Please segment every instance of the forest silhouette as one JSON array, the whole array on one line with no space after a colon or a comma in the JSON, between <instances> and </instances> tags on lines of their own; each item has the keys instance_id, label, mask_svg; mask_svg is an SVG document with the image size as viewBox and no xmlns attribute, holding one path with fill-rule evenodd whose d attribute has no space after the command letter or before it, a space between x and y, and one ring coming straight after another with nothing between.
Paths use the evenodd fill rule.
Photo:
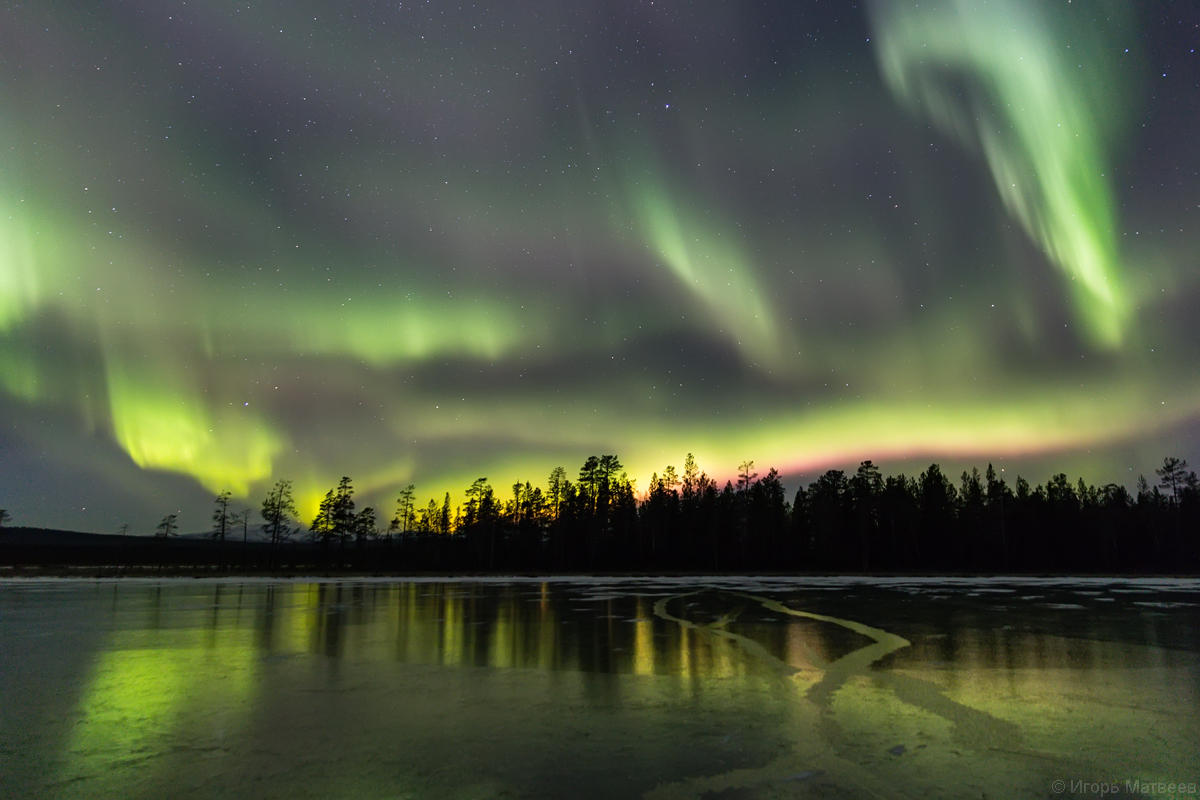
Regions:
<instances>
[{"instance_id":1,"label":"forest silhouette","mask_svg":"<svg viewBox=\"0 0 1200 800\"><path fill-rule=\"evenodd\" d=\"M616 455L589 456L573 480L562 466L552 469L544 486L515 482L502 499L484 476L466 487L462 504L452 505L449 493L419 506L412 484L400 491L386 526L374 507L357 507L352 479L345 476L325 495L312 521L299 520L290 481L279 480L266 495L252 525L250 510L233 511L228 491L216 495L209 542L177 539L178 515L165 516L153 537L122 537L119 558L106 548L12 546L0 549L10 563L107 563L214 566L232 569L283 571L310 568L380 572L461 571L585 572L644 571L736 572L1195 573L1200 564L1200 482L1182 458L1165 458L1153 484L1139 476L1135 493L1114 482L1097 487L1059 473L1035 487L1019 476L1011 487L993 467L965 471L954 483L935 462L917 476L884 475L872 461L862 461L852 474L832 468L788 497L778 471L772 468L760 477L751 461L740 464L737 479L720 485L701 471L690 453L679 471L671 465L651 477L648 490L639 496Z\"/></svg>"}]
</instances>

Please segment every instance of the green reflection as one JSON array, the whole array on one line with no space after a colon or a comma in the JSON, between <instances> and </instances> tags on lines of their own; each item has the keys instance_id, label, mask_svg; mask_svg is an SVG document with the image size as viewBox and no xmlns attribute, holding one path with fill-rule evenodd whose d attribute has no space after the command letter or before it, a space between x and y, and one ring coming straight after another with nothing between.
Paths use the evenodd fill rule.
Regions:
<instances>
[{"instance_id":1,"label":"green reflection","mask_svg":"<svg viewBox=\"0 0 1200 800\"><path fill-rule=\"evenodd\" d=\"M465 582L251 584L243 587L122 587L105 648L93 660L54 782L37 794L159 796L244 795L245 775L271 776L253 795L468 797L523 790L537 796L558 796L581 771L592 776L583 796L694 797L712 791L962 797L975 780L1013 796L1031 796L1065 773L1126 775L1143 779L1186 779L1198 729L1179 709L1195 703L1199 668L1193 647L1175 650L1150 645L1171 630L1172 621L1141 617L1135 607L1098 604L1067 592L1046 598L1047 589L995 589L973 601L962 589L949 604L944 598L843 586L838 592L809 590L793 582L788 589L703 589L678 584L524 582L492 585ZM1017 617L1003 610L1020 592L1039 591ZM1160 745L1153 753L1130 745L1155 735ZM570 776L546 765L568 760Z\"/></svg>"},{"instance_id":2,"label":"green reflection","mask_svg":"<svg viewBox=\"0 0 1200 800\"><path fill-rule=\"evenodd\" d=\"M259 683L259 664L249 618L239 619L222 610L220 588L212 595L213 615L206 627L185 628L159 627L163 622L172 622L170 609L162 608L163 594L155 592L149 626L115 631L93 664L66 747L66 763L57 783L65 787L88 786L88 796L149 796L133 788L169 781L171 768L184 766L183 759L229 752L239 746Z\"/></svg>"}]
</instances>

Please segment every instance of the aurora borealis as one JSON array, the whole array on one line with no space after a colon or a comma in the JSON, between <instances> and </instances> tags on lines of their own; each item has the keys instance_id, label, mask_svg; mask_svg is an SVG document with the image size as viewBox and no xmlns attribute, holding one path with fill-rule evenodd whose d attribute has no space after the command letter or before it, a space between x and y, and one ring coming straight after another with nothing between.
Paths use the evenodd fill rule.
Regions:
<instances>
[{"instance_id":1,"label":"aurora borealis","mask_svg":"<svg viewBox=\"0 0 1200 800\"><path fill-rule=\"evenodd\" d=\"M886 466L999 462L1040 482L1052 471L1073 471L1099 482L1131 480L1170 454L1200 461L1200 271L1200 103L1200 11L1185 4L994 0L852 3L528 2L503 6L400 2L385 4L134 2L46 2L0 9L0 503L18 524L148 532L162 514L180 508L185 531L205 528L213 493L227 488L252 508L275 479L292 478L305 509L343 474L385 512L408 482L426 499L485 475L499 489L599 453L617 453L638 483L691 450L708 473L724 479L746 458L795 476L872 458Z\"/></svg>"}]
</instances>

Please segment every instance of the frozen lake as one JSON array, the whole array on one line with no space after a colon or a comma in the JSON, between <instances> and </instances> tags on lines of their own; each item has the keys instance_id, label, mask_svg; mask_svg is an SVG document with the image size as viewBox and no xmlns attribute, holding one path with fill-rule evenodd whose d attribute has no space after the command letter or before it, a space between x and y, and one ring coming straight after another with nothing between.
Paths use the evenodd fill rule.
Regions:
<instances>
[{"instance_id":1,"label":"frozen lake","mask_svg":"<svg viewBox=\"0 0 1200 800\"><path fill-rule=\"evenodd\" d=\"M1200 580L905 579L563 579L275 581L11 581L0 583L0 797L554 798L1069 797L1166 795L1159 784L1200 781Z\"/></svg>"}]
</instances>

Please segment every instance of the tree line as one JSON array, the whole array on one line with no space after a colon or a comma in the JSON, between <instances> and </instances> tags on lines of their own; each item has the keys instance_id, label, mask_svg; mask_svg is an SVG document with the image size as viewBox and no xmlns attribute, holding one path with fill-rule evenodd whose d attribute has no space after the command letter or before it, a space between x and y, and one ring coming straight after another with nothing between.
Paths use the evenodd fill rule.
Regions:
<instances>
[{"instance_id":1,"label":"tree line","mask_svg":"<svg viewBox=\"0 0 1200 800\"><path fill-rule=\"evenodd\" d=\"M1011 486L990 464L982 474L974 467L953 482L936 462L917 475L884 475L872 461L862 461L853 473L831 468L789 497L776 468L760 476L751 460L740 464L736 480L721 485L706 475L689 453L680 471L671 465L651 477L648 491L640 497L616 455L589 456L572 480L563 466L553 468L544 486L518 481L502 499L484 476L466 487L462 504L452 504L449 493L418 506L413 484L400 491L386 525L374 507L357 508L352 478L344 477L324 495L315 517L305 525L299 520L290 480L277 481L261 504L259 528L277 565L302 561L363 569L396 570L450 569L473 570L603 571L608 570L918 572L1181 572L1200 568L1200 481L1182 458L1166 457L1153 483L1139 476L1134 494L1115 482L1098 487L1060 473L1035 487L1019 476ZM223 542L235 527L245 537L248 514L230 512L228 491L215 498L213 537ZM169 537L178 526L173 514L159 524L159 536Z\"/></svg>"}]
</instances>

